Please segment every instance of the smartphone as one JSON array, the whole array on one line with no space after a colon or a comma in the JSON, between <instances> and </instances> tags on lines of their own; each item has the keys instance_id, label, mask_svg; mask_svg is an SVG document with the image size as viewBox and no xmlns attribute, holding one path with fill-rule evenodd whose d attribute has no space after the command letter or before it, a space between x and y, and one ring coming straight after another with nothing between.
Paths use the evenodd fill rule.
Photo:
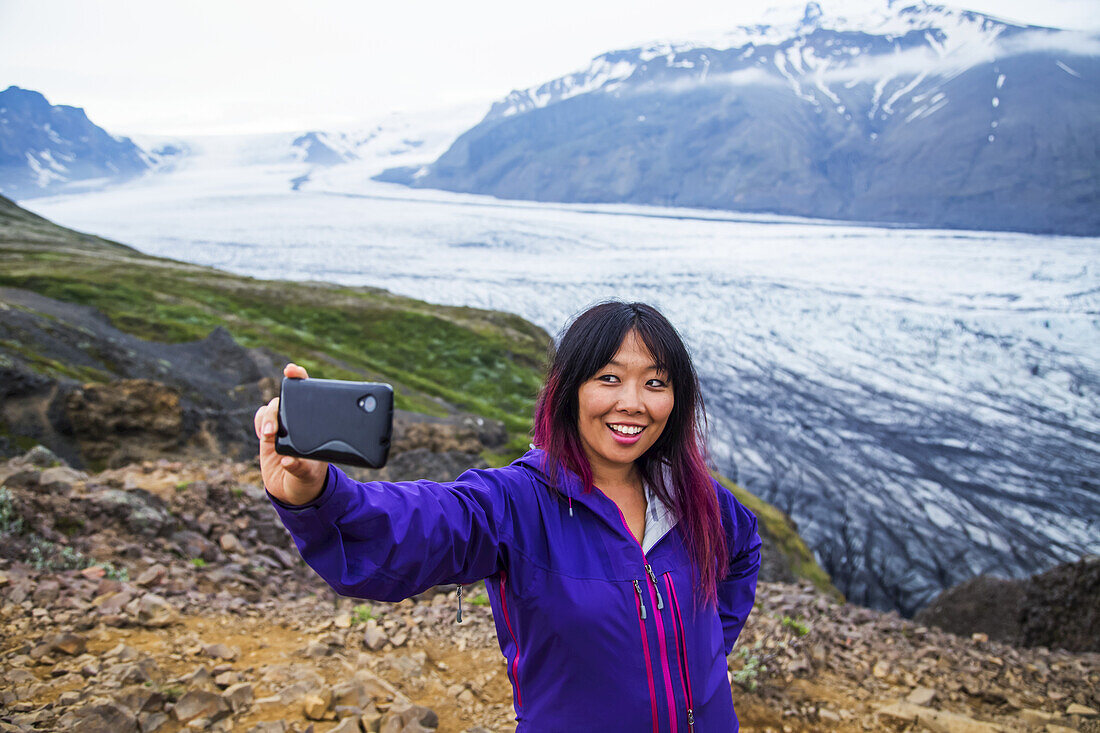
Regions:
<instances>
[{"instance_id":1,"label":"smartphone","mask_svg":"<svg viewBox=\"0 0 1100 733\"><path fill-rule=\"evenodd\" d=\"M386 463L391 441L393 414L393 390L390 384L309 378L284 378L281 387L275 448L279 454L379 469Z\"/></svg>"}]
</instances>

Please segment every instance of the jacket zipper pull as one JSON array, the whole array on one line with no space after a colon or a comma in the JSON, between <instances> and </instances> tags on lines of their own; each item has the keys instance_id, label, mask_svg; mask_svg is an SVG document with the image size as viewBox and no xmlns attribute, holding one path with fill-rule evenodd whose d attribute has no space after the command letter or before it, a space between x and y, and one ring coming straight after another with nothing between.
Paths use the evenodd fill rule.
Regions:
<instances>
[{"instance_id":1,"label":"jacket zipper pull","mask_svg":"<svg viewBox=\"0 0 1100 733\"><path fill-rule=\"evenodd\" d=\"M687 718L690 730L694 731L694 716L693 709L688 708L687 713Z\"/></svg>"},{"instance_id":2,"label":"jacket zipper pull","mask_svg":"<svg viewBox=\"0 0 1100 733\"><path fill-rule=\"evenodd\" d=\"M663 609L663 600L659 590L657 580L653 571L650 565L647 562L644 567L651 580L656 593L657 605L657 609L659 610Z\"/></svg>"},{"instance_id":3,"label":"jacket zipper pull","mask_svg":"<svg viewBox=\"0 0 1100 733\"><path fill-rule=\"evenodd\" d=\"M458 602L458 606L456 619L456 623L460 624L462 621L462 586L459 584L456 588L456 593Z\"/></svg>"},{"instance_id":4,"label":"jacket zipper pull","mask_svg":"<svg viewBox=\"0 0 1100 733\"><path fill-rule=\"evenodd\" d=\"M633 580L633 584L635 588L638 598L640 606L640 616L641 620L646 620L646 611L644 602L640 588L638 580Z\"/></svg>"}]
</instances>

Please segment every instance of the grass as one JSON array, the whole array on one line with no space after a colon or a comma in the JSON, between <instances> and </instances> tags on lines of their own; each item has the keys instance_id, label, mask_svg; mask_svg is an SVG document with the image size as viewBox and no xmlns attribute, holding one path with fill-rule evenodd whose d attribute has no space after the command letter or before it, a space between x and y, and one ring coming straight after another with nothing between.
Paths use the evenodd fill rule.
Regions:
<instances>
[{"instance_id":1,"label":"grass","mask_svg":"<svg viewBox=\"0 0 1100 733\"><path fill-rule=\"evenodd\" d=\"M353 625L363 624L372 619L376 618L370 605L366 604L358 604L352 609L351 620Z\"/></svg>"}]
</instances>

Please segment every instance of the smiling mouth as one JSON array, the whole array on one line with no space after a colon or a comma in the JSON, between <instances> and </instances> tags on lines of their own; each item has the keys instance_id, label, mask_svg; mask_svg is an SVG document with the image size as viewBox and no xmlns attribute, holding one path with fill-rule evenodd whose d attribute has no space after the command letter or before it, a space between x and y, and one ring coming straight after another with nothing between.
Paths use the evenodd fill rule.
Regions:
<instances>
[{"instance_id":1,"label":"smiling mouth","mask_svg":"<svg viewBox=\"0 0 1100 733\"><path fill-rule=\"evenodd\" d=\"M644 426L636 426L620 424L607 424L610 430L618 436L629 438L637 437L645 429Z\"/></svg>"}]
</instances>

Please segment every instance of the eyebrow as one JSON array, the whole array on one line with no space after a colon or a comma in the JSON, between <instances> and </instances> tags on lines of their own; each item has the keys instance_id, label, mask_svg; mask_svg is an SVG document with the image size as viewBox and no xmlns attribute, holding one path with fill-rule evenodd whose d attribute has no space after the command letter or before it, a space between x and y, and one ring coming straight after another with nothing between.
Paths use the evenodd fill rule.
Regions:
<instances>
[{"instance_id":1,"label":"eyebrow","mask_svg":"<svg viewBox=\"0 0 1100 733\"><path fill-rule=\"evenodd\" d=\"M645 370L649 371L666 372L668 371L661 367L656 364L652 364ZM608 362L609 366L610 365L616 366L625 369L626 365L617 361L613 359Z\"/></svg>"}]
</instances>

